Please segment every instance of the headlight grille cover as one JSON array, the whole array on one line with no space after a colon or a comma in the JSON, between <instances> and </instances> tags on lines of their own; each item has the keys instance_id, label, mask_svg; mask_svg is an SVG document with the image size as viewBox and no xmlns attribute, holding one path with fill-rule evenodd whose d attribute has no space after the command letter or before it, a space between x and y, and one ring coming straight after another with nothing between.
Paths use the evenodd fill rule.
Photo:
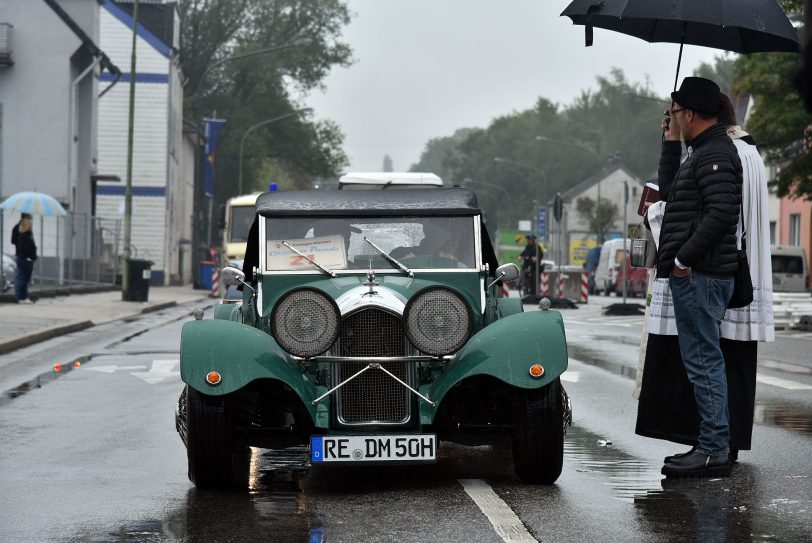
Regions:
<instances>
[{"instance_id":1,"label":"headlight grille cover","mask_svg":"<svg viewBox=\"0 0 812 543\"><path fill-rule=\"evenodd\" d=\"M336 340L339 332L339 309L333 300L319 290L310 288L301 288L289 292L278 301L271 316L271 330L274 337L281 347L293 355L307 358L321 354L330 348Z\"/></svg>"},{"instance_id":2,"label":"headlight grille cover","mask_svg":"<svg viewBox=\"0 0 812 543\"><path fill-rule=\"evenodd\" d=\"M468 340L473 326L470 308L462 297L454 291L440 287L430 287L419 292L410 300L405 309L406 329L408 338L417 349L432 356L440 356L450 354L460 349Z\"/></svg>"}]
</instances>

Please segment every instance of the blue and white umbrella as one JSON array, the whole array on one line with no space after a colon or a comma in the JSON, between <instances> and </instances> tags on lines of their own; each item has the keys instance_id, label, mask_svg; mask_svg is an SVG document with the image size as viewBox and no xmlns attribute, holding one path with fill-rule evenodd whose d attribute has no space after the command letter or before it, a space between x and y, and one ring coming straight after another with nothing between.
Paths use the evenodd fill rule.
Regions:
<instances>
[{"instance_id":1,"label":"blue and white umbrella","mask_svg":"<svg viewBox=\"0 0 812 543\"><path fill-rule=\"evenodd\" d=\"M9 197L0 205L0 209L35 215L52 216L62 216L68 214L63 207L56 199L49 195L37 192L18 192Z\"/></svg>"}]
</instances>

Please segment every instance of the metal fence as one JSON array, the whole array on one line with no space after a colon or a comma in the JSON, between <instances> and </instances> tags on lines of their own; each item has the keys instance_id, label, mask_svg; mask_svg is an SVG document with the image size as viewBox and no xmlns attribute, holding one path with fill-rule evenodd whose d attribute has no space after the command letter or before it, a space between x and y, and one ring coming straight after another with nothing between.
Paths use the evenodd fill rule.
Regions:
<instances>
[{"instance_id":1,"label":"metal fence","mask_svg":"<svg viewBox=\"0 0 812 543\"><path fill-rule=\"evenodd\" d=\"M120 276L119 252L123 247L123 225L121 220L105 219L77 213L69 213L65 216L55 217L34 216L33 221L33 231L38 257L34 265L30 290L35 294L40 291L61 287L115 285ZM12 228L19 222L20 214L5 212L0 208L0 253L5 254L4 262L14 261L15 248L11 243ZM0 266L0 292L9 286L13 289L14 277L7 276L14 271L6 266Z\"/></svg>"}]
</instances>

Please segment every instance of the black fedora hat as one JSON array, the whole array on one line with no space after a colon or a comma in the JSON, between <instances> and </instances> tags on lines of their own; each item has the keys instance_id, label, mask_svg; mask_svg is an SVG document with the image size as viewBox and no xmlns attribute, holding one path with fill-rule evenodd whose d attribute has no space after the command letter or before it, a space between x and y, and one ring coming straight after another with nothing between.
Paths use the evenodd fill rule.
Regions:
<instances>
[{"instance_id":1,"label":"black fedora hat","mask_svg":"<svg viewBox=\"0 0 812 543\"><path fill-rule=\"evenodd\" d=\"M700 77L686 77L677 91L671 93L672 100L683 107L704 113L713 115L717 115L721 109L720 88L716 83L708 79Z\"/></svg>"}]
</instances>

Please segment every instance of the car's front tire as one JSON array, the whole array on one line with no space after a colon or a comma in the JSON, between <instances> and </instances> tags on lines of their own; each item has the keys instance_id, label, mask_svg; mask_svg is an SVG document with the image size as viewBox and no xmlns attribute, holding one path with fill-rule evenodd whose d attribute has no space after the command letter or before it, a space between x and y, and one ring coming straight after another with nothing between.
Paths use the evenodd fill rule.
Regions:
<instances>
[{"instance_id":1,"label":"car's front tire","mask_svg":"<svg viewBox=\"0 0 812 543\"><path fill-rule=\"evenodd\" d=\"M564 424L564 401L560 380L556 378L542 389L518 390L515 403L515 418L516 424L513 437L514 472L524 482L534 484L553 484L561 474L563 462Z\"/></svg>"},{"instance_id":2,"label":"car's front tire","mask_svg":"<svg viewBox=\"0 0 812 543\"><path fill-rule=\"evenodd\" d=\"M250 447L239 446L235 443L234 434L233 415L227 398L205 395L187 385L185 392L186 409L188 476L190 480L197 488L212 489L221 489L235 487L247 487L248 471L250 456Z\"/></svg>"}]
</instances>

